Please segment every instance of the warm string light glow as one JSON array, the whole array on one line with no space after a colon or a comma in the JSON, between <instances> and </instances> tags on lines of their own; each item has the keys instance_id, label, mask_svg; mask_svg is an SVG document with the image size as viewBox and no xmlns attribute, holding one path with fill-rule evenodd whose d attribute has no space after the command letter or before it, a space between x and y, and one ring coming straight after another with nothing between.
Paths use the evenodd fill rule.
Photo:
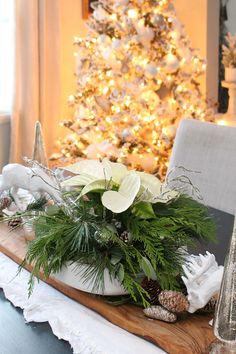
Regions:
<instances>
[{"instance_id":1,"label":"warm string light glow","mask_svg":"<svg viewBox=\"0 0 236 354\"><path fill-rule=\"evenodd\" d=\"M60 142L62 155L71 158L102 158L106 156L112 159L125 163L131 167L149 171L163 176L166 170L176 128L180 120L184 117L202 119L210 119L212 110L206 110L205 103L197 83L197 78L205 69L205 63L190 46L189 41L185 34L182 26L176 17L172 2L168 0L145 0L141 1L133 0L122 1L112 0L99 0L93 15L88 22L89 32L85 39L75 38L75 43L78 49L76 57L77 73L77 90L75 94L69 96L68 102L75 110L73 121L65 121L64 125L74 133L68 135Z\"/></svg>"}]
</instances>

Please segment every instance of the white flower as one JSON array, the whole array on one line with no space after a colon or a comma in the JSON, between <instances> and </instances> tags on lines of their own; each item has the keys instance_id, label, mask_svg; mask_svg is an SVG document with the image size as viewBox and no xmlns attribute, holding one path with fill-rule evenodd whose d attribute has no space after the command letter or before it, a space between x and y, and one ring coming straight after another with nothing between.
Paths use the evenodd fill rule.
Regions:
<instances>
[{"instance_id":1,"label":"white flower","mask_svg":"<svg viewBox=\"0 0 236 354\"><path fill-rule=\"evenodd\" d=\"M177 197L179 194L176 190L171 190L155 176L144 172L137 172L141 179L141 188L142 186L141 193L142 193L140 197L142 202L143 201L144 201L152 203L158 203L156 202L166 203L171 200Z\"/></svg>"},{"instance_id":2,"label":"white flower","mask_svg":"<svg viewBox=\"0 0 236 354\"><path fill-rule=\"evenodd\" d=\"M101 199L104 206L115 213L120 213L128 209L135 201L137 196L137 201L143 201L153 203L160 202L165 203L177 197L178 192L170 190L155 176L142 172L128 171L127 167L120 163L114 163L105 158L102 162L95 160L84 160L70 166L62 168L77 175L62 182L63 187L71 186L76 187L83 187L79 196L80 197L92 191L99 190L104 191ZM118 187L118 191L112 189L114 186Z\"/></svg>"},{"instance_id":3,"label":"white flower","mask_svg":"<svg viewBox=\"0 0 236 354\"><path fill-rule=\"evenodd\" d=\"M128 209L133 203L135 198L139 191L140 187L140 178L137 173L133 172L128 172L122 180L119 188L117 192L112 190L104 192L102 196L102 204L108 209L114 212L115 213L120 213Z\"/></svg>"}]
</instances>

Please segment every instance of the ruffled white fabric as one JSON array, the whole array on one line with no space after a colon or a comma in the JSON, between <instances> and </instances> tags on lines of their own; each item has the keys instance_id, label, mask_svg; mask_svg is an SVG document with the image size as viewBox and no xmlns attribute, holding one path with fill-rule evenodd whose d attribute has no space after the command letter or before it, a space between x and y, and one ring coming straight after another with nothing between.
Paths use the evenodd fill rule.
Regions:
<instances>
[{"instance_id":1,"label":"ruffled white fabric","mask_svg":"<svg viewBox=\"0 0 236 354\"><path fill-rule=\"evenodd\" d=\"M141 354L145 353L150 354L165 353L162 350L150 343L112 324L95 312L72 300L50 286L43 282L36 283L32 296L28 299L27 292L27 284L29 276L29 272L23 270L17 277L18 265L0 252L0 286L3 290L7 299L9 299L14 305L23 309L23 313L26 321L44 322L48 321L51 327L53 332L59 339L63 339L69 342L75 354Z\"/></svg>"}]
</instances>

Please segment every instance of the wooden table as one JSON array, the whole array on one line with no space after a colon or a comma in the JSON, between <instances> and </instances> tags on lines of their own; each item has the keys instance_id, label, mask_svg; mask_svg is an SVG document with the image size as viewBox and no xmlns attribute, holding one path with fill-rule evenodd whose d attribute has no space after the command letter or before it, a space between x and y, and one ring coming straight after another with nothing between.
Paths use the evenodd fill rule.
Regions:
<instances>
[{"instance_id":1,"label":"wooden table","mask_svg":"<svg viewBox=\"0 0 236 354\"><path fill-rule=\"evenodd\" d=\"M116 325L132 333L142 337L152 342L169 353L174 354L203 354L208 352L208 348L214 337L212 329L208 323L212 316L208 315L187 315L187 318L180 320L174 324L170 324L155 320L148 319L143 313L142 309L136 306L130 305L123 305L116 307L107 303L102 296L95 296L72 288L51 277L46 282L66 295L100 314L105 318ZM27 245L22 230L14 231L10 231L6 225L0 224L0 251L20 265L25 255ZM26 269L31 270L30 264ZM44 280L42 274L40 278Z\"/></svg>"}]
</instances>

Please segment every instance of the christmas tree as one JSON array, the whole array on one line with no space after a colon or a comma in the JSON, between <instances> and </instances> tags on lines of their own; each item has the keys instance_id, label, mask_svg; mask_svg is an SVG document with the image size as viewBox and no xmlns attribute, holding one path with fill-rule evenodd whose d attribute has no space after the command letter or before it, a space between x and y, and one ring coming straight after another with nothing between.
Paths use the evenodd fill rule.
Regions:
<instances>
[{"instance_id":1,"label":"christmas tree","mask_svg":"<svg viewBox=\"0 0 236 354\"><path fill-rule=\"evenodd\" d=\"M69 97L69 103L73 108L73 118L63 122L64 126L70 129L70 133L61 142L61 153L67 162L81 157L86 158L97 159L107 157L114 161L120 161L133 168L144 170L164 176L177 126L180 120L185 117L203 120L208 120L211 115L211 110L207 109L197 79L205 69L205 63L190 46L190 42L184 31L183 27L176 17L175 10L171 0L100 0L94 3L94 11L88 22L88 33L86 38L75 38L75 44L78 48L77 55L77 89L75 94Z\"/></svg>"}]
</instances>

